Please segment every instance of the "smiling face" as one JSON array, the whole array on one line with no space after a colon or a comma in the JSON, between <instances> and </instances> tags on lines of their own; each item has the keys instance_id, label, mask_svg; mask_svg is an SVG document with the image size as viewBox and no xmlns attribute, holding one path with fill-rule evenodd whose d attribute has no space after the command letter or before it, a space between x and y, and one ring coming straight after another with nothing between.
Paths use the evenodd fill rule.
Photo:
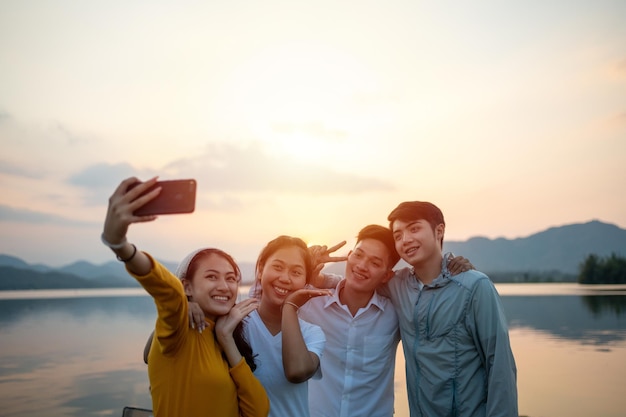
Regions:
<instances>
[{"instance_id":1,"label":"smiling face","mask_svg":"<svg viewBox=\"0 0 626 417\"><path fill-rule=\"evenodd\" d=\"M261 301L262 305L281 307L286 297L293 292L304 287L307 281L307 269L304 254L301 248L294 246L287 246L278 249L268 256L264 263L260 266L259 276L261 283L262 292Z\"/></svg>"},{"instance_id":2,"label":"smiling face","mask_svg":"<svg viewBox=\"0 0 626 417\"><path fill-rule=\"evenodd\" d=\"M392 229L396 250L403 260L416 268L431 260L442 256L441 240L443 239L444 225L440 224L433 228L429 222L423 219L409 221L395 220L392 225Z\"/></svg>"},{"instance_id":3,"label":"smiling face","mask_svg":"<svg viewBox=\"0 0 626 417\"><path fill-rule=\"evenodd\" d=\"M354 249L349 254L346 264L346 280L345 287L351 291L372 294L379 285L388 281L393 276L392 265L390 265L390 256L388 248L381 241L374 239L365 239L358 242Z\"/></svg>"},{"instance_id":4,"label":"smiling face","mask_svg":"<svg viewBox=\"0 0 626 417\"><path fill-rule=\"evenodd\" d=\"M192 274L186 278L182 280L186 295L189 297L189 300L198 303L204 312L207 318L214 321L220 316L227 314L235 303L238 295L239 281L239 277L233 265L225 258L215 253L211 253L194 261L194 265L189 267Z\"/></svg>"}]
</instances>

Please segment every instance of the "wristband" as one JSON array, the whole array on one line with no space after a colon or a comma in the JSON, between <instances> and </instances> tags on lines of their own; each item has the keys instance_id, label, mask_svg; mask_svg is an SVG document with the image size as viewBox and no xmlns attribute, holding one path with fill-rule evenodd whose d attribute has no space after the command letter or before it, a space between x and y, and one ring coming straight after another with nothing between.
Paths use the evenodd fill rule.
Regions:
<instances>
[{"instance_id":1,"label":"wristband","mask_svg":"<svg viewBox=\"0 0 626 417\"><path fill-rule=\"evenodd\" d=\"M297 313L297 311L298 311L300 307L296 304L292 302L288 301L285 301L283 305L288 304L294 307L295 307Z\"/></svg>"},{"instance_id":2,"label":"wristband","mask_svg":"<svg viewBox=\"0 0 626 417\"><path fill-rule=\"evenodd\" d=\"M131 255L127 258L124 259L122 258L118 255L116 256L118 260L124 263L126 263L132 260L136 254L137 253L137 249L135 245L133 244L130 245L133 247L133 251Z\"/></svg>"},{"instance_id":3,"label":"wristband","mask_svg":"<svg viewBox=\"0 0 626 417\"><path fill-rule=\"evenodd\" d=\"M104 233L102 233L101 236L101 240L103 244L111 249L122 249L127 242L127 240L125 236L122 241L123 242L121 242L117 244L112 244L107 241L104 236Z\"/></svg>"}]
</instances>

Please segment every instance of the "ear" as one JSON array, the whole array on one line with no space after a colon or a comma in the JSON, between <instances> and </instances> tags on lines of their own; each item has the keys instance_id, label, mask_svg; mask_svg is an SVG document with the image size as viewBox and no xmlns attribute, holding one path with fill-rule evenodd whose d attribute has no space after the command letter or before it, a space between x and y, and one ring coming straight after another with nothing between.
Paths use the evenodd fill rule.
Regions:
<instances>
[{"instance_id":1,"label":"ear","mask_svg":"<svg viewBox=\"0 0 626 417\"><path fill-rule=\"evenodd\" d=\"M185 293L187 296L191 296L192 295L191 282L185 278L183 278L182 281L183 286Z\"/></svg>"},{"instance_id":2,"label":"ear","mask_svg":"<svg viewBox=\"0 0 626 417\"><path fill-rule=\"evenodd\" d=\"M435 229L435 236L436 240L442 243L443 243L443 239L445 230L445 225L443 224L438 224Z\"/></svg>"}]
</instances>

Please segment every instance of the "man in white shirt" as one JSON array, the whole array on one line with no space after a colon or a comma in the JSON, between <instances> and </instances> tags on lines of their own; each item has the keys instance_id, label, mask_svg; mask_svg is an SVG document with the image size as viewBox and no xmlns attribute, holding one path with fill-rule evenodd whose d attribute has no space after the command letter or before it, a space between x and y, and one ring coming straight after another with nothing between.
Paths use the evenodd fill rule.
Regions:
<instances>
[{"instance_id":1,"label":"man in white shirt","mask_svg":"<svg viewBox=\"0 0 626 417\"><path fill-rule=\"evenodd\" d=\"M326 337L324 353L320 360L322 379L309 381L309 402L311 417L391 417L394 412L394 376L396 352L400 337L397 313L389 299L379 294L376 290L395 276L393 268L400 259L391 230L383 226L368 225L359 232L355 246L346 257L330 257L331 253L343 246L344 242L329 248L325 246L309 247L315 263L346 261L345 279L333 274L320 274L319 279L312 284L319 288L334 288L332 295L313 298L299 308L299 317L303 320L321 327ZM450 258L449 270L454 274L472 268L471 262L463 257ZM259 287L253 284L250 291L250 297L259 297Z\"/></svg>"},{"instance_id":2,"label":"man in white shirt","mask_svg":"<svg viewBox=\"0 0 626 417\"><path fill-rule=\"evenodd\" d=\"M303 320L321 326L326 336L326 346L321 360L322 380L309 380L309 402L311 417L323 416L352 417L360 416L375 417L391 417L394 411L394 375L396 351L400 338L397 315L390 301L376 292L376 288L394 277L393 268L399 259L390 229L376 225L368 225L360 231L354 249L347 255L345 278L338 283L332 295L313 298L299 309L299 315Z\"/></svg>"}]
</instances>

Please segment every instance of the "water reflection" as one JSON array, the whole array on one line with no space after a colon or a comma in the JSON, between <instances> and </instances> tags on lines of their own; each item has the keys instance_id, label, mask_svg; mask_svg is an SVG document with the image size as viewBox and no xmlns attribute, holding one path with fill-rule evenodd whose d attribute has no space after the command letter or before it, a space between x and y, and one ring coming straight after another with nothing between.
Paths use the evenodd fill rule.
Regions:
<instances>
[{"instance_id":1,"label":"water reflection","mask_svg":"<svg viewBox=\"0 0 626 417\"><path fill-rule=\"evenodd\" d=\"M125 405L150 405L146 368L141 359L141 348L154 324L155 310L151 297L135 297L15 300L0 301L0 400L3 416L11 417L50 416L85 416L120 415Z\"/></svg>"},{"instance_id":2,"label":"water reflection","mask_svg":"<svg viewBox=\"0 0 626 417\"><path fill-rule=\"evenodd\" d=\"M143 318L155 319L156 310L153 301L149 296L133 296L129 297L86 298L38 299L18 299L0 300L0 326L13 325L17 322L35 316L44 316L50 314L59 314L66 315L78 320L82 318L88 320L97 315L101 315L117 317L127 315L137 316Z\"/></svg>"},{"instance_id":3,"label":"water reflection","mask_svg":"<svg viewBox=\"0 0 626 417\"><path fill-rule=\"evenodd\" d=\"M504 296L502 300L511 329L527 327L549 333L555 337L577 341L584 344L606 345L626 340L626 321L620 313L626 304L626 296L544 296L538 297L516 296Z\"/></svg>"},{"instance_id":4,"label":"water reflection","mask_svg":"<svg viewBox=\"0 0 626 417\"><path fill-rule=\"evenodd\" d=\"M614 314L617 318L626 312L626 297L618 295L608 295L606 296L583 296L583 303L592 313L596 318L600 318L605 315L610 314Z\"/></svg>"},{"instance_id":5,"label":"water reflection","mask_svg":"<svg viewBox=\"0 0 626 417\"><path fill-rule=\"evenodd\" d=\"M127 297L0 300L0 414L7 417L64 416L119 416L124 406L131 405L150 409L147 374L141 355L146 338L154 326L155 308L151 298L144 295ZM511 340L518 367L518 382L521 414L531 416L586 416L590 415L619 416L626 407L626 398L619 393L626 366L626 295L519 295L503 295L502 300L511 328ZM408 416L404 378L403 359L399 352L396 373L396 416Z\"/></svg>"},{"instance_id":6,"label":"water reflection","mask_svg":"<svg viewBox=\"0 0 626 417\"><path fill-rule=\"evenodd\" d=\"M125 405L138 404L150 404L150 398L145 383L137 383L145 380L146 369L137 369L133 370L118 370L78 376L75 380L76 389L60 404L71 411L68 415L77 417L91 415L121 415L121 411ZM117 403L117 407L111 408Z\"/></svg>"}]
</instances>

